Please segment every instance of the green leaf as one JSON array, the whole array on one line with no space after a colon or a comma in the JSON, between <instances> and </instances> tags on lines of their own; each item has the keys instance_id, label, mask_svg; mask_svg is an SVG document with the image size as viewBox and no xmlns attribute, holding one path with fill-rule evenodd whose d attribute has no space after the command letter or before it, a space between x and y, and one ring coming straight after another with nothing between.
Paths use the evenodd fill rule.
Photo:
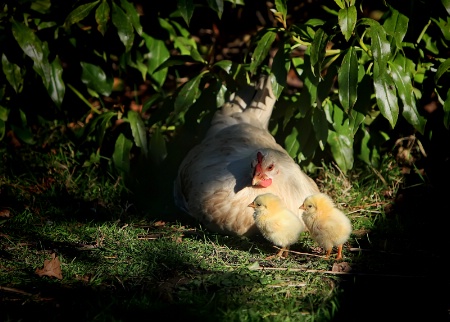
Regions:
<instances>
[{"instance_id":1,"label":"green leaf","mask_svg":"<svg viewBox=\"0 0 450 322\"><path fill-rule=\"evenodd\" d=\"M123 133L120 133L115 143L114 152L112 156L113 162L115 167L122 176L128 176L130 172L130 155L131 149L133 145L132 141L127 138Z\"/></svg>"},{"instance_id":2,"label":"green leaf","mask_svg":"<svg viewBox=\"0 0 450 322\"><path fill-rule=\"evenodd\" d=\"M338 73L339 95L339 99L346 112L352 109L357 99L358 73L358 61L355 48L352 45L344 57L340 68Z\"/></svg>"},{"instance_id":3,"label":"green leaf","mask_svg":"<svg viewBox=\"0 0 450 322\"><path fill-rule=\"evenodd\" d=\"M9 62L5 54L2 54L2 68L7 80L17 94L21 92L23 87L23 79L21 74L21 70L19 66L15 64Z\"/></svg>"},{"instance_id":4,"label":"green leaf","mask_svg":"<svg viewBox=\"0 0 450 322\"><path fill-rule=\"evenodd\" d=\"M448 129L450 129L450 88L447 92L447 96L445 101L444 102L443 106L444 114L444 126Z\"/></svg>"},{"instance_id":5,"label":"green leaf","mask_svg":"<svg viewBox=\"0 0 450 322\"><path fill-rule=\"evenodd\" d=\"M59 107L61 106L65 93L65 84L62 78L63 69L60 61L57 56L51 64L47 63L43 65L44 83L47 89L47 91L51 98L54 103Z\"/></svg>"},{"instance_id":6,"label":"green leaf","mask_svg":"<svg viewBox=\"0 0 450 322\"><path fill-rule=\"evenodd\" d=\"M275 77L276 81L278 85L278 91L274 91L275 97L279 97L283 88L286 87L286 81L288 73L290 69L291 62L290 57L291 47L289 42L281 41L277 52L273 60L271 70Z\"/></svg>"},{"instance_id":7,"label":"green leaf","mask_svg":"<svg viewBox=\"0 0 450 322\"><path fill-rule=\"evenodd\" d=\"M175 48L179 49L182 55L190 55L195 61L204 63L205 61L198 51L197 48L195 41L191 38L181 37L176 37L174 40L174 44Z\"/></svg>"},{"instance_id":8,"label":"green leaf","mask_svg":"<svg viewBox=\"0 0 450 322\"><path fill-rule=\"evenodd\" d=\"M328 42L328 36L322 28L319 28L316 32L313 41L311 45L311 52L310 56L312 69L314 75L319 76L322 68L322 63L324 59L326 51L326 47Z\"/></svg>"},{"instance_id":9,"label":"green leaf","mask_svg":"<svg viewBox=\"0 0 450 322\"><path fill-rule=\"evenodd\" d=\"M448 58L442 63L441 63L437 69L436 73L434 77L434 80L436 84L437 84L441 76L449 70L450 66L450 58Z\"/></svg>"},{"instance_id":10,"label":"green leaf","mask_svg":"<svg viewBox=\"0 0 450 322\"><path fill-rule=\"evenodd\" d=\"M264 61L267 56L276 37L276 33L272 31L267 31L261 38L258 42L251 59L250 70L251 74L255 74L260 64Z\"/></svg>"},{"instance_id":11,"label":"green leaf","mask_svg":"<svg viewBox=\"0 0 450 322\"><path fill-rule=\"evenodd\" d=\"M127 118L130 123L132 133L136 146L140 147L145 158L148 154L147 138L146 129L143 121L140 115L140 114L135 111L130 110L127 114Z\"/></svg>"},{"instance_id":12,"label":"green leaf","mask_svg":"<svg viewBox=\"0 0 450 322\"><path fill-rule=\"evenodd\" d=\"M340 9L338 15L338 22L342 33L347 42L349 40L352 34L356 24L357 18L357 11L355 6L351 6L349 7Z\"/></svg>"},{"instance_id":13,"label":"green leaf","mask_svg":"<svg viewBox=\"0 0 450 322\"><path fill-rule=\"evenodd\" d=\"M113 86L113 78L108 78L104 71L98 66L88 63L84 62L80 62L82 69L81 81L89 88L105 96L109 96L111 94Z\"/></svg>"},{"instance_id":14,"label":"green leaf","mask_svg":"<svg viewBox=\"0 0 450 322\"><path fill-rule=\"evenodd\" d=\"M229 74L233 66L233 62L230 60L222 60L217 62L212 66L220 68L225 71L225 72Z\"/></svg>"},{"instance_id":15,"label":"green leaf","mask_svg":"<svg viewBox=\"0 0 450 322\"><path fill-rule=\"evenodd\" d=\"M128 18L135 30L138 35L142 36L143 29L141 24L139 15L134 5L126 0L120 0L122 8L125 9Z\"/></svg>"},{"instance_id":16,"label":"green leaf","mask_svg":"<svg viewBox=\"0 0 450 322\"><path fill-rule=\"evenodd\" d=\"M387 72L379 73L374 68L374 86L378 108L379 108L381 113L389 122L392 128L394 128L398 118L399 111L398 102L396 94L396 87L394 82L391 76Z\"/></svg>"},{"instance_id":17,"label":"green leaf","mask_svg":"<svg viewBox=\"0 0 450 322\"><path fill-rule=\"evenodd\" d=\"M3 140L4 137L6 132L6 124L1 118L0 121L0 141Z\"/></svg>"},{"instance_id":18,"label":"green leaf","mask_svg":"<svg viewBox=\"0 0 450 322\"><path fill-rule=\"evenodd\" d=\"M31 58L37 66L38 69L47 57L45 57L41 41L39 39L32 30L23 24L12 20L12 31L14 37L25 54Z\"/></svg>"},{"instance_id":19,"label":"green leaf","mask_svg":"<svg viewBox=\"0 0 450 322\"><path fill-rule=\"evenodd\" d=\"M174 106L176 114L184 115L184 113L188 110L190 106L192 106L199 97L201 93L201 91L199 87L203 76L203 72L190 80L185 84L183 86L180 91L175 100Z\"/></svg>"},{"instance_id":20,"label":"green leaf","mask_svg":"<svg viewBox=\"0 0 450 322\"><path fill-rule=\"evenodd\" d=\"M223 17L222 16L224 7L223 0L207 0L209 7L212 9L216 12L217 12L219 18Z\"/></svg>"},{"instance_id":21,"label":"green leaf","mask_svg":"<svg viewBox=\"0 0 450 322\"><path fill-rule=\"evenodd\" d=\"M403 110L402 114L409 123L417 130L423 135L426 121L424 117L421 116L417 110L416 105L415 96L411 93L413 92L413 88L410 76L404 71L402 67L393 62L390 62L390 65L392 73L392 77L395 83L400 98L403 104Z\"/></svg>"},{"instance_id":22,"label":"green leaf","mask_svg":"<svg viewBox=\"0 0 450 322\"><path fill-rule=\"evenodd\" d=\"M119 37L121 41L125 47L125 52L130 51L134 41L134 35L133 26L130 20L131 20L125 13L122 9L113 2L112 3L112 21L115 27L117 28Z\"/></svg>"},{"instance_id":23,"label":"green leaf","mask_svg":"<svg viewBox=\"0 0 450 322\"><path fill-rule=\"evenodd\" d=\"M387 41L385 29L376 21L368 18L363 18L365 19L361 19L362 24L371 26L368 30L371 38L371 49L373 57L381 72L385 71L387 62L390 58L391 52L390 43Z\"/></svg>"},{"instance_id":24,"label":"green leaf","mask_svg":"<svg viewBox=\"0 0 450 322\"><path fill-rule=\"evenodd\" d=\"M325 142L327 142L328 132L328 124L326 116L323 110L318 108L314 108L316 109L313 109L312 121L314 129L315 136L316 138L322 151L325 147Z\"/></svg>"},{"instance_id":25,"label":"green leaf","mask_svg":"<svg viewBox=\"0 0 450 322\"><path fill-rule=\"evenodd\" d=\"M298 140L299 133L296 127L293 127L291 133L285 138L284 145L285 149L292 158L296 157L298 153L300 148L300 144Z\"/></svg>"},{"instance_id":26,"label":"green leaf","mask_svg":"<svg viewBox=\"0 0 450 322\"><path fill-rule=\"evenodd\" d=\"M9 110L6 108L0 105L0 120L2 120L6 122L8 120Z\"/></svg>"},{"instance_id":27,"label":"green leaf","mask_svg":"<svg viewBox=\"0 0 450 322\"><path fill-rule=\"evenodd\" d=\"M343 172L343 173L347 173L348 170L352 169L354 161L353 156L353 139L347 135L342 134L329 130L328 139L327 141L329 145L334 159L339 167Z\"/></svg>"},{"instance_id":28,"label":"green leaf","mask_svg":"<svg viewBox=\"0 0 450 322\"><path fill-rule=\"evenodd\" d=\"M394 37L397 48L402 48L402 43L408 29L409 18L398 11L392 7L390 7L388 16L383 24L383 26L386 32Z\"/></svg>"},{"instance_id":29,"label":"green leaf","mask_svg":"<svg viewBox=\"0 0 450 322\"><path fill-rule=\"evenodd\" d=\"M169 50L167 48L163 40L157 39L150 36L143 32L143 37L145 41L146 46L148 50L148 72L152 79L157 82L157 83L160 88L165 81L167 76L168 68L159 68L170 56Z\"/></svg>"},{"instance_id":30,"label":"green leaf","mask_svg":"<svg viewBox=\"0 0 450 322\"><path fill-rule=\"evenodd\" d=\"M450 0L441 0L441 2L445 8L448 14L450 15Z\"/></svg>"},{"instance_id":31,"label":"green leaf","mask_svg":"<svg viewBox=\"0 0 450 322\"><path fill-rule=\"evenodd\" d=\"M177 1L178 9L182 17L188 26L189 26L190 22L191 19L194 11L194 7L193 0L179 0Z\"/></svg>"},{"instance_id":32,"label":"green leaf","mask_svg":"<svg viewBox=\"0 0 450 322\"><path fill-rule=\"evenodd\" d=\"M156 126L155 126L152 134L150 138L149 145L150 157L154 164L158 165L162 163L163 162L167 155L167 151L166 142L163 135L162 134L160 127Z\"/></svg>"},{"instance_id":33,"label":"green leaf","mask_svg":"<svg viewBox=\"0 0 450 322\"><path fill-rule=\"evenodd\" d=\"M66 18L66 19L64 23L64 27L67 28L69 27L73 24L77 23L87 17L93 8L98 4L100 0L93 2L82 5L81 5L72 11Z\"/></svg>"},{"instance_id":34,"label":"green leaf","mask_svg":"<svg viewBox=\"0 0 450 322\"><path fill-rule=\"evenodd\" d=\"M102 2L98 7L95 13L95 18L98 25L97 30L104 36L105 33L107 29L107 23L110 18L110 8L106 0L102 0Z\"/></svg>"},{"instance_id":35,"label":"green leaf","mask_svg":"<svg viewBox=\"0 0 450 322\"><path fill-rule=\"evenodd\" d=\"M343 1L341 0L334 0L337 5L342 9L346 8L345 7L345 5Z\"/></svg>"}]
</instances>

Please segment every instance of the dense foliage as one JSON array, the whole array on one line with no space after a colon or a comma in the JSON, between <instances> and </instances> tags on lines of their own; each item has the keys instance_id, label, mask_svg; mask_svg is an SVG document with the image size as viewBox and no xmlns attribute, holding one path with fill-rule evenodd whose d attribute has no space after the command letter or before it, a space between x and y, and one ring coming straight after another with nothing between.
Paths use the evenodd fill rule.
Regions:
<instances>
[{"instance_id":1,"label":"dense foliage","mask_svg":"<svg viewBox=\"0 0 450 322\"><path fill-rule=\"evenodd\" d=\"M377 169L383 149L391 149L398 137L415 135L420 147L435 139L434 131L449 128L450 96L449 83L450 3L446 0L429 2L413 0L406 5L392 1L363 1L347 0L300 2L277 0L273 3L253 1L211 1L177 0L162 4L123 0L71 1L5 1L0 14L0 51L2 62L0 97L0 138L16 145L26 144L48 146L52 131L65 133L75 144L77 153L84 155L86 166L106 163L132 186L147 175L158 178L166 165L173 170L187 148L199 139L212 114L238 88L263 73L272 73L278 101L271 124L274 135L303 166L318 165L325 158L333 159L343 172L353 168L355 157ZM439 122L427 122L430 117L438 118Z\"/></svg>"}]
</instances>

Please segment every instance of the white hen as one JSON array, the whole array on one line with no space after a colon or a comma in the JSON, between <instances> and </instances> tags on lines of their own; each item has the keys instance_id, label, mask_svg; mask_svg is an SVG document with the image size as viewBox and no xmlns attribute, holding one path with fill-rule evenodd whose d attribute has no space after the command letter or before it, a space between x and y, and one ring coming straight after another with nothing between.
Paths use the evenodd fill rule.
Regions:
<instances>
[{"instance_id":1,"label":"white hen","mask_svg":"<svg viewBox=\"0 0 450 322\"><path fill-rule=\"evenodd\" d=\"M232 101L228 102L215 113L205 138L187 154L180 166L174 187L175 201L178 206L200 221L209 229L220 233L250 236L258 231L255 226L252 209L248 205L261 193L272 193L281 197L288 209L301 218L302 212L299 208L306 196L319 192L316 183L302 171L299 166L275 140L268 130L268 125L276 99L272 91L271 77L262 77L257 87L250 92L239 93Z\"/></svg>"}]
</instances>

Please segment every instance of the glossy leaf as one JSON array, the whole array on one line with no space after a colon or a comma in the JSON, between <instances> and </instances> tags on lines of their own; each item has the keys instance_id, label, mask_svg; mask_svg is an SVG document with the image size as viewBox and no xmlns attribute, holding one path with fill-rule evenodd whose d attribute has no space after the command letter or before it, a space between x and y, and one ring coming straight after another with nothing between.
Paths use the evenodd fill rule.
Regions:
<instances>
[{"instance_id":1,"label":"glossy leaf","mask_svg":"<svg viewBox=\"0 0 450 322\"><path fill-rule=\"evenodd\" d=\"M2 54L2 68L7 80L17 94L21 92L22 91L23 83L23 78L21 74L21 70L19 66L10 62L7 58L5 54Z\"/></svg>"},{"instance_id":2,"label":"glossy leaf","mask_svg":"<svg viewBox=\"0 0 450 322\"><path fill-rule=\"evenodd\" d=\"M443 105L444 115L444 126L448 129L450 129L450 88L447 92L447 96L445 100Z\"/></svg>"},{"instance_id":3,"label":"glossy leaf","mask_svg":"<svg viewBox=\"0 0 450 322\"><path fill-rule=\"evenodd\" d=\"M168 69L167 68L158 69L170 56L169 50L167 48L163 40L158 39L154 38L147 34L143 33L143 37L145 41L146 46L148 50L148 72L152 79L157 82L158 86L161 87L164 82L166 78Z\"/></svg>"},{"instance_id":4,"label":"glossy leaf","mask_svg":"<svg viewBox=\"0 0 450 322\"><path fill-rule=\"evenodd\" d=\"M390 63L391 71L391 75L396 86L398 93L403 105L403 110L402 114L409 123L417 130L422 134L424 134L425 125L426 121L419 113L416 106L415 96L412 94L413 88L410 76L404 71L402 67L398 65L393 62Z\"/></svg>"},{"instance_id":5,"label":"glossy leaf","mask_svg":"<svg viewBox=\"0 0 450 322\"><path fill-rule=\"evenodd\" d=\"M376 21L371 19L366 18L361 20L363 25L367 25L371 28L368 28L369 34L371 38L371 51L376 64L380 67L380 72L384 72L386 68L386 64L390 57L391 52L390 43L387 41L385 29Z\"/></svg>"},{"instance_id":6,"label":"glossy leaf","mask_svg":"<svg viewBox=\"0 0 450 322\"><path fill-rule=\"evenodd\" d=\"M125 11L128 18L135 30L137 34L141 36L143 31L142 25L141 25L140 21L140 17L133 3L128 2L130 1L124 0L120 0L121 6Z\"/></svg>"},{"instance_id":7,"label":"glossy leaf","mask_svg":"<svg viewBox=\"0 0 450 322\"><path fill-rule=\"evenodd\" d=\"M374 88L376 96L377 105L381 113L389 122L392 128L394 128L398 118L399 111L398 102L396 94L396 87L394 82L391 76L386 72L381 73L374 73Z\"/></svg>"},{"instance_id":8,"label":"glossy leaf","mask_svg":"<svg viewBox=\"0 0 450 322\"><path fill-rule=\"evenodd\" d=\"M207 0L209 7L215 11L217 13L219 18L221 18L223 13L224 5L224 0Z\"/></svg>"},{"instance_id":9,"label":"glossy leaf","mask_svg":"<svg viewBox=\"0 0 450 322\"><path fill-rule=\"evenodd\" d=\"M383 26L386 32L394 37L396 46L399 48L402 48L402 43L408 29L409 18L398 11L392 7L390 7L388 16L383 24Z\"/></svg>"},{"instance_id":10,"label":"glossy leaf","mask_svg":"<svg viewBox=\"0 0 450 322\"><path fill-rule=\"evenodd\" d=\"M196 76L183 85L175 100L174 106L175 108L175 113L183 115L187 111L189 107L193 105L200 95L201 91L199 87L203 76L202 74Z\"/></svg>"},{"instance_id":11,"label":"glossy leaf","mask_svg":"<svg viewBox=\"0 0 450 322\"><path fill-rule=\"evenodd\" d=\"M5 137L6 129L6 125L5 120L4 122L1 118L0 120L0 142Z\"/></svg>"},{"instance_id":12,"label":"glossy leaf","mask_svg":"<svg viewBox=\"0 0 450 322\"><path fill-rule=\"evenodd\" d=\"M9 110L6 108L0 105L0 120L7 122L6 121L8 120Z\"/></svg>"},{"instance_id":13,"label":"glossy leaf","mask_svg":"<svg viewBox=\"0 0 450 322\"><path fill-rule=\"evenodd\" d=\"M37 37L33 31L23 24L12 20L11 26L13 35L19 45L25 54L31 58L37 66L39 69L45 59L41 41Z\"/></svg>"},{"instance_id":14,"label":"glossy leaf","mask_svg":"<svg viewBox=\"0 0 450 322\"><path fill-rule=\"evenodd\" d=\"M353 140L349 136L340 134L331 130L329 130L328 138L327 141L330 146L333 157L340 169L345 173L349 170L353 168L354 159L353 154Z\"/></svg>"},{"instance_id":15,"label":"glossy leaf","mask_svg":"<svg viewBox=\"0 0 450 322\"><path fill-rule=\"evenodd\" d=\"M194 7L193 0L178 0L177 3L178 9L182 17L188 26L189 26L190 22L191 19L194 11Z\"/></svg>"},{"instance_id":16,"label":"glossy leaf","mask_svg":"<svg viewBox=\"0 0 450 322\"><path fill-rule=\"evenodd\" d=\"M279 45L278 50L273 60L271 71L274 75L278 86L276 91L274 88L274 93L277 98L279 97L283 88L286 87L286 81L288 72L290 69L291 62L290 57L291 48L290 43L282 41Z\"/></svg>"},{"instance_id":17,"label":"glossy leaf","mask_svg":"<svg viewBox=\"0 0 450 322\"><path fill-rule=\"evenodd\" d=\"M328 124L327 119L325 113L322 109L318 108L314 108L313 111L312 120L315 136L318 142L321 149L322 150L324 150L328 135Z\"/></svg>"},{"instance_id":18,"label":"glossy leaf","mask_svg":"<svg viewBox=\"0 0 450 322\"><path fill-rule=\"evenodd\" d=\"M356 51L354 47L350 47L348 51L344 57L340 68L338 73L339 95L339 100L343 107L346 112L352 109L357 99L358 73L358 61Z\"/></svg>"},{"instance_id":19,"label":"glossy leaf","mask_svg":"<svg viewBox=\"0 0 450 322\"><path fill-rule=\"evenodd\" d=\"M449 70L450 66L450 58L447 58L444 62L439 65L435 74L434 79L435 83L437 84L441 76L447 72Z\"/></svg>"},{"instance_id":20,"label":"glossy leaf","mask_svg":"<svg viewBox=\"0 0 450 322\"><path fill-rule=\"evenodd\" d=\"M111 94L113 86L113 78L108 78L104 71L100 67L96 65L84 62L80 62L82 68L82 72L81 79L83 83L87 85L87 87L105 96L109 96Z\"/></svg>"},{"instance_id":21,"label":"glossy leaf","mask_svg":"<svg viewBox=\"0 0 450 322\"><path fill-rule=\"evenodd\" d=\"M299 134L297 128L293 127L291 132L285 139L284 143L284 147L285 149L292 158L295 158L298 153L300 148L300 144L298 138Z\"/></svg>"},{"instance_id":22,"label":"glossy leaf","mask_svg":"<svg viewBox=\"0 0 450 322\"><path fill-rule=\"evenodd\" d=\"M250 73L255 74L258 68L266 58L276 37L276 33L272 31L267 31L261 38L258 42L251 59L250 68Z\"/></svg>"},{"instance_id":23,"label":"glossy leaf","mask_svg":"<svg viewBox=\"0 0 450 322\"><path fill-rule=\"evenodd\" d=\"M214 66L220 68L226 72L226 73L230 73L231 70L233 66L233 62L230 60L222 60L217 62L212 66Z\"/></svg>"},{"instance_id":24,"label":"glossy leaf","mask_svg":"<svg viewBox=\"0 0 450 322\"><path fill-rule=\"evenodd\" d=\"M119 37L121 41L125 47L126 52L130 51L134 41L134 33L133 26L129 18L122 9L113 2L112 3L112 21L114 25L117 29Z\"/></svg>"},{"instance_id":25,"label":"glossy leaf","mask_svg":"<svg viewBox=\"0 0 450 322\"><path fill-rule=\"evenodd\" d=\"M74 9L67 17L63 25L67 28L71 26L71 25L79 22L89 15L89 14L94 7L98 4L100 0L97 1L81 5Z\"/></svg>"},{"instance_id":26,"label":"glossy leaf","mask_svg":"<svg viewBox=\"0 0 450 322\"><path fill-rule=\"evenodd\" d=\"M50 64L47 62L43 65L44 83L47 89L47 91L51 98L54 103L59 107L60 107L64 98L65 92L65 84L62 78L63 69L60 61L58 57Z\"/></svg>"},{"instance_id":27,"label":"glossy leaf","mask_svg":"<svg viewBox=\"0 0 450 322\"><path fill-rule=\"evenodd\" d=\"M110 18L110 8L106 0L102 0L101 4L97 7L95 14L95 18L98 25L97 30L104 36L107 29L107 24Z\"/></svg>"},{"instance_id":28,"label":"glossy leaf","mask_svg":"<svg viewBox=\"0 0 450 322\"><path fill-rule=\"evenodd\" d=\"M319 76L322 68L321 66L325 56L326 48L328 41L328 36L321 27L316 32L311 47L311 55L310 53L311 64L314 75Z\"/></svg>"},{"instance_id":29,"label":"glossy leaf","mask_svg":"<svg viewBox=\"0 0 450 322\"><path fill-rule=\"evenodd\" d=\"M353 32L356 25L357 17L357 11L355 6L351 6L349 7L343 8L339 10L338 17L338 21L341 31L345 38L347 42L348 41L352 35Z\"/></svg>"},{"instance_id":30,"label":"glossy leaf","mask_svg":"<svg viewBox=\"0 0 450 322\"><path fill-rule=\"evenodd\" d=\"M156 126L155 126L149 142L149 151L151 160L157 165L161 164L163 162L167 155L167 151L166 142L163 135L162 134L160 127Z\"/></svg>"},{"instance_id":31,"label":"glossy leaf","mask_svg":"<svg viewBox=\"0 0 450 322\"><path fill-rule=\"evenodd\" d=\"M137 111L130 110L129 112L128 110L127 118L130 123L130 128L131 126L132 133L136 146L140 147L145 158L148 154L147 136L146 129L145 125L139 113L135 112Z\"/></svg>"},{"instance_id":32,"label":"glossy leaf","mask_svg":"<svg viewBox=\"0 0 450 322\"><path fill-rule=\"evenodd\" d=\"M450 15L450 0L441 0L442 5L444 6L448 14Z\"/></svg>"},{"instance_id":33,"label":"glossy leaf","mask_svg":"<svg viewBox=\"0 0 450 322\"><path fill-rule=\"evenodd\" d=\"M132 141L127 138L123 133L120 133L115 143L114 154L113 152L112 159L115 167L122 176L127 176L130 172L130 155L131 149L133 145Z\"/></svg>"}]
</instances>

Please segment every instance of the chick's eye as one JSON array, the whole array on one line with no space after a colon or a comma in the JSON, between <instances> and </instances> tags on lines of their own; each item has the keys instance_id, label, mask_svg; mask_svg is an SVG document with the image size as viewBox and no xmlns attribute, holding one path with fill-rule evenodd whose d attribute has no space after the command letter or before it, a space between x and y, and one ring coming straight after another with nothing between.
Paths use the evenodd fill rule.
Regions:
<instances>
[{"instance_id":1,"label":"chick's eye","mask_svg":"<svg viewBox=\"0 0 450 322\"><path fill-rule=\"evenodd\" d=\"M311 208L312 208L312 205L309 205L306 207Z\"/></svg>"},{"instance_id":2,"label":"chick's eye","mask_svg":"<svg viewBox=\"0 0 450 322\"><path fill-rule=\"evenodd\" d=\"M267 169L268 171L272 171L274 167L274 165L272 164L268 166Z\"/></svg>"}]
</instances>

